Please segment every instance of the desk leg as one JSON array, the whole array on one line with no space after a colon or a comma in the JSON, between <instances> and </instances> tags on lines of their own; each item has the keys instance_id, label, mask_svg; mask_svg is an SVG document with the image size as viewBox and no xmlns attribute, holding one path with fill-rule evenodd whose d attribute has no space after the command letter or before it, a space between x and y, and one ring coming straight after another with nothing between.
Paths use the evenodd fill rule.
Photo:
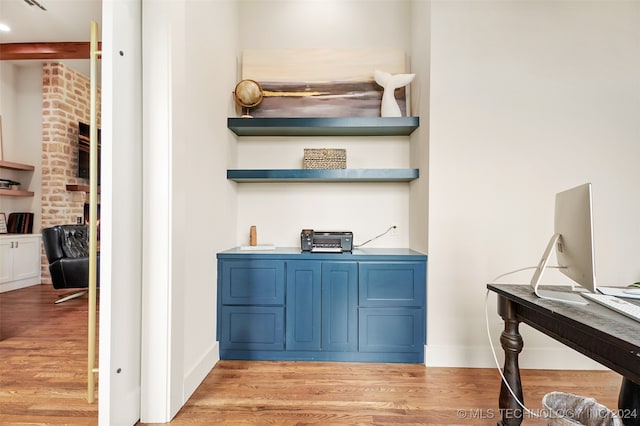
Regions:
<instances>
[{"instance_id":1,"label":"desk leg","mask_svg":"<svg viewBox=\"0 0 640 426\"><path fill-rule=\"evenodd\" d=\"M505 353L505 360L503 372L506 380L518 399L524 404L523 394L518 361L518 357L523 347L523 340L519 332L519 322L516 318L513 303L498 294L498 314L503 318L505 326L500 339L502 347ZM502 416L502 420L498 422L498 426L518 426L522 423L524 410L522 408L514 398L504 382L501 382L499 401L499 406Z\"/></svg>"},{"instance_id":2,"label":"desk leg","mask_svg":"<svg viewBox=\"0 0 640 426\"><path fill-rule=\"evenodd\" d=\"M623 377L618 402L618 406L619 410L618 413L622 419L625 426L640 426L640 385L628 379Z\"/></svg>"}]
</instances>

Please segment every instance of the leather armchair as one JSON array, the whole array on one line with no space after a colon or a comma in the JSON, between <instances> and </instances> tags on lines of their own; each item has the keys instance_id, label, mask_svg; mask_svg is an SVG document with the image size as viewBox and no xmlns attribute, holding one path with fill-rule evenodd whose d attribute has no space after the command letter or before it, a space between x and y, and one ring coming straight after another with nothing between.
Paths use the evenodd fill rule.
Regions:
<instances>
[{"instance_id":1,"label":"leather armchair","mask_svg":"<svg viewBox=\"0 0 640 426\"><path fill-rule=\"evenodd\" d=\"M83 289L83 290L63 296L54 303L60 303L83 295L88 292L89 268L89 252L88 229L87 225L59 225L42 229L42 237L54 289ZM97 283L99 286L99 256L98 265Z\"/></svg>"}]
</instances>

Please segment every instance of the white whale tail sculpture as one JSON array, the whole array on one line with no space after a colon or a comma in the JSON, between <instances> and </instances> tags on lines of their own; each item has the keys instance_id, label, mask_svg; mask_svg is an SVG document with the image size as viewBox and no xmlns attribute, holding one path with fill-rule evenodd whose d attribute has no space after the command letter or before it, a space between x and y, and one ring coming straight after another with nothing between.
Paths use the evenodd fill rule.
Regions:
<instances>
[{"instance_id":1,"label":"white whale tail sculpture","mask_svg":"<svg viewBox=\"0 0 640 426\"><path fill-rule=\"evenodd\" d=\"M381 105L381 117L401 117L401 111L395 98L394 91L398 88L408 85L414 78L416 74L397 74L393 75L384 71L376 70L374 76L377 84L383 87L383 93Z\"/></svg>"}]
</instances>

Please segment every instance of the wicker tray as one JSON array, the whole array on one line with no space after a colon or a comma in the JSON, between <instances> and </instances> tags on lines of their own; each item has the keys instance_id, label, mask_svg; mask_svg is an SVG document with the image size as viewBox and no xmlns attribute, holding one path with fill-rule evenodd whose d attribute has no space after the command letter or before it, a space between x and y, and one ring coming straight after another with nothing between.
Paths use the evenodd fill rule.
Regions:
<instances>
[{"instance_id":1,"label":"wicker tray","mask_svg":"<svg viewBox=\"0 0 640 426\"><path fill-rule=\"evenodd\" d=\"M304 150L303 169L346 169L346 149L323 148L319 149L311 149L305 148Z\"/></svg>"}]
</instances>

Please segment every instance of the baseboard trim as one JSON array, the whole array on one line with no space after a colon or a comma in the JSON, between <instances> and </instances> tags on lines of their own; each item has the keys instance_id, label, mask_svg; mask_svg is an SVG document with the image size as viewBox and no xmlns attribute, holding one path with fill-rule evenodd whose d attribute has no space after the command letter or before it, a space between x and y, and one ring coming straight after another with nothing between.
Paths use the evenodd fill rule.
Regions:
<instances>
[{"instance_id":1,"label":"baseboard trim","mask_svg":"<svg viewBox=\"0 0 640 426\"><path fill-rule=\"evenodd\" d=\"M580 370L607 370L604 366L569 348L564 347L534 348L523 349L519 357L520 368L525 369ZM489 346L441 346L427 345L425 349L425 366L430 367L488 368L496 368L496 364ZM501 348L497 348L496 353L501 367L505 356Z\"/></svg>"},{"instance_id":2,"label":"baseboard trim","mask_svg":"<svg viewBox=\"0 0 640 426\"><path fill-rule=\"evenodd\" d=\"M187 401L217 363L220 359L219 354L219 343L216 341L205 353L189 372L185 375L183 387L184 391L183 398L183 405Z\"/></svg>"},{"instance_id":3,"label":"baseboard trim","mask_svg":"<svg viewBox=\"0 0 640 426\"><path fill-rule=\"evenodd\" d=\"M40 276L36 277L19 280L6 282L4 283L0 283L0 293L11 291L28 287L41 284Z\"/></svg>"}]
</instances>

